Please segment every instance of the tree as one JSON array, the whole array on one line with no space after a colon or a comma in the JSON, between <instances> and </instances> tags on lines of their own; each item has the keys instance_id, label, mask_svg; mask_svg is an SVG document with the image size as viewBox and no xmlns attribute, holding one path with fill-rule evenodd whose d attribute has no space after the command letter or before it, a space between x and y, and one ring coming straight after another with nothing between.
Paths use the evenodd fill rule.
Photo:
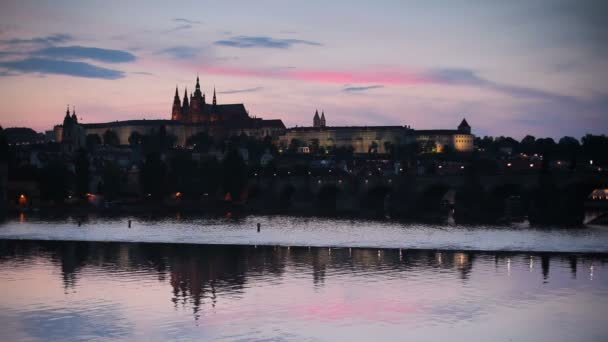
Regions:
<instances>
[{"instance_id":1,"label":"tree","mask_svg":"<svg viewBox=\"0 0 608 342\"><path fill-rule=\"evenodd\" d=\"M9 151L9 147L7 139L3 129L1 125L0 128L0 162L6 162L8 161Z\"/></svg>"},{"instance_id":2,"label":"tree","mask_svg":"<svg viewBox=\"0 0 608 342\"><path fill-rule=\"evenodd\" d=\"M186 145L189 146L194 147L195 150L203 152L207 152L210 147L212 146L213 142L212 140L207 132L201 132L189 137L186 142Z\"/></svg>"},{"instance_id":3,"label":"tree","mask_svg":"<svg viewBox=\"0 0 608 342\"><path fill-rule=\"evenodd\" d=\"M76 190L77 195L82 198L89 192L90 172L89 165L90 167L89 159L89 155L85 149L80 149L77 153L75 161Z\"/></svg>"},{"instance_id":4,"label":"tree","mask_svg":"<svg viewBox=\"0 0 608 342\"><path fill-rule=\"evenodd\" d=\"M136 131L133 131L130 135L128 139L129 145L133 146L137 146L142 144L143 142L143 138L144 136L140 133Z\"/></svg>"},{"instance_id":5,"label":"tree","mask_svg":"<svg viewBox=\"0 0 608 342\"><path fill-rule=\"evenodd\" d=\"M537 153L542 154L546 156L552 155L555 151L556 149L556 145L555 141L551 138L540 138L535 141L534 146L534 152Z\"/></svg>"},{"instance_id":6,"label":"tree","mask_svg":"<svg viewBox=\"0 0 608 342\"><path fill-rule=\"evenodd\" d=\"M247 169L236 147L231 146L228 151L223 161L222 166L223 183L224 193L229 193L232 199L239 199L247 181Z\"/></svg>"},{"instance_id":7,"label":"tree","mask_svg":"<svg viewBox=\"0 0 608 342\"><path fill-rule=\"evenodd\" d=\"M588 134L582 138L582 149L583 153L587 159L592 160L597 164L604 165L608 162L608 153L605 152L608 151L608 137L604 135L594 135Z\"/></svg>"},{"instance_id":8,"label":"tree","mask_svg":"<svg viewBox=\"0 0 608 342\"><path fill-rule=\"evenodd\" d=\"M288 149L288 152L291 153L296 153L299 147L301 147L303 144L299 139L293 138L290 142Z\"/></svg>"},{"instance_id":9,"label":"tree","mask_svg":"<svg viewBox=\"0 0 608 342\"><path fill-rule=\"evenodd\" d=\"M53 201L57 203L62 203L67 195L69 182L69 171L65 163L59 160L53 160L47 164L44 168L41 169L39 181L41 196L44 199Z\"/></svg>"},{"instance_id":10,"label":"tree","mask_svg":"<svg viewBox=\"0 0 608 342\"><path fill-rule=\"evenodd\" d=\"M121 185L121 171L119 167L115 162L111 161L105 161L102 170L102 184L100 188L98 185L98 192L104 195L105 199L110 201L116 199L120 193Z\"/></svg>"},{"instance_id":11,"label":"tree","mask_svg":"<svg viewBox=\"0 0 608 342\"><path fill-rule=\"evenodd\" d=\"M222 168L218 161L215 157L211 157L205 159L201 162L199 170L201 182L200 183L200 193L214 194L217 192L222 183Z\"/></svg>"},{"instance_id":12,"label":"tree","mask_svg":"<svg viewBox=\"0 0 608 342\"><path fill-rule=\"evenodd\" d=\"M141 167L140 172L142 189L145 194L150 194L151 197L155 199L161 199L166 195L167 187L167 168L165 164L161 159L159 153L149 153L147 156L145 161Z\"/></svg>"},{"instance_id":13,"label":"tree","mask_svg":"<svg viewBox=\"0 0 608 342\"><path fill-rule=\"evenodd\" d=\"M572 153L577 152L580 148L580 143L576 138L568 136L564 136L559 140L558 145L561 151L565 153Z\"/></svg>"},{"instance_id":14,"label":"tree","mask_svg":"<svg viewBox=\"0 0 608 342\"><path fill-rule=\"evenodd\" d=\"M186 150L179 150L174 153L169 162L169 179L171 183L171 191L178 191L186 194L190 194L195 191L195 185L197 177L196 170L196 163L192 160L190 152Z\"/></svg>"},{"instance_id":15,"label":"tree","mask_svg":"<svg viewBox=\"0 0 608 342\"><path fill-rule=\"evenodd\" d=\"M104 132L103 137L104 144L110 146L119 146L120 144L119 138L117 134L113 131L108 129Z\"/></svg>"},{"instance_id":16,"label":"tree","mask_svg":"<svg viewBox=\"0 0 608 342\"><path fill-rule=\"evenodd\" d=\"M102 140L100 136L97 134L88 134L86 137L86 144L87 150L92 151L93 151L97 148L96 147L102 144Z\"/></svg>"},{"instance_id":17,"label":"tree","mask_svg":"<svg viewBox=\"0 0 608 342\"><path fill-rule=\"evenodd\" d=\"M368 154L376 154L378 151L378 143L376 141L372 141L368 149Z\"/></svg>"},{"instance_id":18,"label":"tree","mask_svg":"<svg viewBox=\"0 0 608 342\"><path fill-rule=\"evenodd\" d=\"M384 150L386 154L394 155L394 147L393 143L389 141L385 141L383 145L384 145Z\"/></svg>"},{"instance_id":19,"label":"tree","mask_svg":"<svg viewBox=\"0 0 608 342\"><path fill-rule=\"evenodd\" d=\"M534 153L534 146L536 139L534 136L528 135L521 140L520 147L522 151L523 152L529 154Z\"/></svg>"}]
</instances>

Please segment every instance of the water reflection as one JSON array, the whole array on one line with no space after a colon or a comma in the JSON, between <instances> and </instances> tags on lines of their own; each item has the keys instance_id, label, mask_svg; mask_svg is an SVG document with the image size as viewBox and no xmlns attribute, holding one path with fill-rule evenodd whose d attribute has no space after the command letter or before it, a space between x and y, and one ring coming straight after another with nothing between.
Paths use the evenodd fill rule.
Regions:
<instances>
[{"instance_id":1,"label":"water reflection","mask_svg":"<svg viewBox=\"0 0 608 342\"><path fill-rule=\"evenodd\" d=\"M111 308L124 322L103 329L121 338L137 333L137 325L132 320L144 319L161 324L184 327L187 321L203 322L205 326L225 327L228 321L246 335L255 330L259 338L283 338L263 328L268 324L284 325L287 330L303 328L300 337L307 336L307 327L314 330L330 322L341 321L355 337L358 325L383 323L393 327L395 334L407 324L428 328L444 324L452 325L462 320L474 321L504 314L495 309L521 307L532 312L539 306L565 296L596 295L603 299L608 292L608 279L603 273L607 255L535 253L491 253L393 249L236 246L130 243L5 241L0 242L0 308L15 315L0 314L0 324L16 320L31 321L52 330L48 324L65 310L76 307L83 310L71 312L66 322L84 317L88 313ZM598 313L589 308L575 311L583 320ZM88 322L84 331L73 334L97 334ZM179 338L198 336L199 332L187 330ZM123 297L123 293L137 293L138 298ZM63 290L61 295L51 291L57 285ZM181 311L189 311L189 319L179 316ZM583 269L588 273L584 278L576 277ZM537 271L534 266L539 258L541 267ZM96 302L102 292L104 303ZM26 289L37 292L24 295ZM214 337L226 336L216 331ZM35 337L36 333L20 332ZM269 322L261 317L271 317Z\"/></svg>"}]
</instances>

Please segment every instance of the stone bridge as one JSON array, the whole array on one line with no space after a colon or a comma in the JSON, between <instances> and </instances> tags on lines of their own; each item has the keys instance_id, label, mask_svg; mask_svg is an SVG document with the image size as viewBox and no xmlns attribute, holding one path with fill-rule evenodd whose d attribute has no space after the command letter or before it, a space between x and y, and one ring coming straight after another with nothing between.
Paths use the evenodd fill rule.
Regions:
<instances>
[{"instance_id":1,"label":"stone bridge","mask_svg":"<svg viewBox=\"0 0 608 342\"><path fill-rule=\"evenodd\" d=\"M433 207L438 207L441 203L454 206L459 191L472 182L476 183L485 193L494 195L503 201L513 197L524 197L539 186L540 176L538 172L523 174L509 174L485 175L472 179L466 175L388 176L355 177L351 176L287 176L253 177L249 180L247 192L249 202L265 206L272 204L283 211L343 211L347 212L368 211L386 211L390 208L398 213L405 204L417 206L423 202ZM588 194L595 188L608 187L608 173L571 173L565 172L553 174L552 179L560 191L566 191L573 188L579 189L578 193Z\"/></svg>"}]
</instances>

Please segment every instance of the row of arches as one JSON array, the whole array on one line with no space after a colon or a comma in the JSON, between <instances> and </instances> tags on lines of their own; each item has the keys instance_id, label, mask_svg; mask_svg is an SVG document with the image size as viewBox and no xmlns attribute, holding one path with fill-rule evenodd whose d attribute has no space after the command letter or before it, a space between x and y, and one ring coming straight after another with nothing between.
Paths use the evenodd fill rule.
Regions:
<instances>
[{"instance_id":1,"label":"row of arches","mask_svg":"<svg viewBox=\"0 0 608 342\"><path fill-rule=\"evenodd\" d=\"M560 187L544 185L527 186L514 183L498 184L487 188L479 185L466 185L453 186L446 183L438 182L423 186L405 182L397 185L385 184L378 184L360 189L346 189L336 184L328 183L313 189L307 186L298 186L289 183L273 188L264 188L259 184L251 184L248 189L249 201L258 201L278 212L287 213L297 212L300 204L304 203L316 213L323 214L356 213L367 216L371 216L444 221L451 213L457 223L488 223L506 220L516 220L528 217L532 223L542 223L573 224L582 223L584 212L584 203L591 190L603 185L592 183L572 183Z\"/></svg>"}]
</instances>

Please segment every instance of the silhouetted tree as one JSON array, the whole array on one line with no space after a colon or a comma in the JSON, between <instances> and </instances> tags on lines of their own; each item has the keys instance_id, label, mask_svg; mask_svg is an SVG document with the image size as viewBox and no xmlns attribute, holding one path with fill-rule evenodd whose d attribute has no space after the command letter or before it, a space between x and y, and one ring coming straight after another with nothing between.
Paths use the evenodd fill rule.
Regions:
<instances>
[{"instance_id":1,"label":"silhouetted tree","mask_svg":"<svg viewBox=\"0 0 608 342\"><path fill-rule=\"evenodd\" d=\"M604 165L608 162L608 137L604 135L594 135L588 134L582 138L582 148L584 156L589 160L593 160L595 164Z\"/></svg>"},{"instance_id":2,"label":"silhouetted tree","mask_svg":"<svg viewBox=\"0 0 608 342\"><path fill-rule=\"evenodd\" d=\"M535 143L536 139L534 136L528 135L522 139L522 140L520 144L521 151L525 153L530 154L534 152Z\"/></svg>"},{"instance_id":3,"label":"silhouetted tree","mask_svg":"<svg viewBox=\"0 0 608 342\"><path fill-rule=\"evenodd\" d=\"M143 138L144 136L140 133L136 131L133 131L130 135L128 139L129 145L133 146L137 146L142 144L143 142Z\"/></svg>"},{"instance_id":4,"label":"silhouetted tree","mask_svg":"<svg viewBox=\"0 0 608 342\"><path fill-rule=\"evenodd\" d=\"M56 203L62 203L66 197L68 192L70 173L65 163L59 160L53 160L40 170L40 174L39 181L41 196L43 199L53 201Z\"/></svg>"},{"instance_id":5,"label":"silhouetted tree","mask_svg":"<svg viewBox=\"0 0 608 342\"><path fill-rule=\"evenodd\" d=\"M184 151L177 151L171 158L169 162L169 179L171 183L171 191L178 191L189 195L195 192L196 186L195 186L197 178L197 164L192 160L190 152Z\"/></svg>"},{"instance_id":6,"label":"silhouetted tree","mask_svg":"<svg viewBox=\"0 0 608 342\"><path fill-rule=\"evenodd\" d=\"M80 149L77 153L75 160L76 191L77 195L82 198L85 194L89 192L90 172L90 168L89 155L85 149Z\"/></svg>"},{"instance_id":7,"label":"silhouetted tree","mask_svg":"<svg viewBox=\"0 0 608 342\"><path fill-rule=\"evenodd\" d=\"M121 191L121 171L119 165L112 161L105 161L102 170L102 181L101 190L98 185L98 192L104 195L105 199L110 201L116 199L119 195Z\"/></svg>"},{"instance_id":8,"label":"silhouetted tree","mask_svg":"<svg viewBox=\"0 0 608 342\"><path fill-rule=\"evenodd\" d=\"M9 157L9 147L7 139L3 129L1 125L0 127L0 162L7 162Z\"/></svg>"},{"instance_id":9,"label":"silhouetted tree","mask_svg":"<svg viewBox=\"0 0 608 342\"><path fill-rule=\"evenodd\" d=\"M108 129L104 132L103 137L103 141L105 145L112 146L119 146L120 144L119 138L117 134L113 131Z\"/></svg>"},{"instance_id":10,"label":"silhouetted tree","mask_svg":"<svg viewBox=\"0 0 608 342\"><path fill-rule=\"evenodd\" d=\"M200 184L200 192L204 194L205 193L212 195L216 194L220 187L222 183L222 167L218 161L215 157L211 157L203 160L200 165L199 172L201 181Z\"/></svg>"},{"instance_id":11,"label":"silhouetted tree","mask_svg":"<svg viewBox=\"0 0 608 342\"><path fill-rule=\"evenodd\" d=\"M207 152L209 148L213 145L213 141L212 140L207 132L200 132L190 137L189 137L186 142L187 146L189 146L194 147L195 151Z\"/></svg>"},{"instance_id":12,"label":"silhouetted tree","mask_svg":"<svg viewBox=\"0 0 608 342\"><path fill-rule=\"evenodd\" d=\"M230 147L222 163L223 187L225 193L230 193L233 200L241 199L239 198L247 182L247 169L245 164L238 151L235 147Z\"/></svg>"},{"instance_id":13,"label":"silhouetted tree","mask_svg":"<svg viewBox=\"0 0 608 342\"><path fill-rule=\"evenodd\" d=\"M85 141L86 145L88 151L94 151L97 147L98 146L102 144L102 140L100 136L97 134L88 134Z\"/></svg>"},{"instance_id":14,"label":"silhouetted tree","mask_svg":"<svg viewBox=\"0 0 608 342\"><path fill-rule=\"evenodd\" d=\"M140 174L142 189L145 194L150 194L153 199L161 199L166 195L167 187L166 189L167 181L167 168L165 164L161 159L159 153L149 153L147 156L145 161L141 167Z\"/></svg>"}]
</instances>

